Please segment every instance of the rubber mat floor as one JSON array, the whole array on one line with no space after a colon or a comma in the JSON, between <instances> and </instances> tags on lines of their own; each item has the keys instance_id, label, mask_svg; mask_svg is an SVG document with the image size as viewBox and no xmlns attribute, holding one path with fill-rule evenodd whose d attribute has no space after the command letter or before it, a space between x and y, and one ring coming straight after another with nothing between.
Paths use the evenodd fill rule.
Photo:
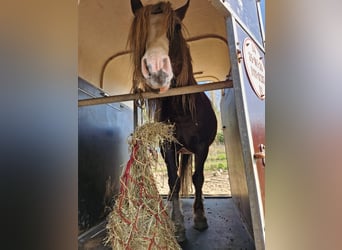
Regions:
<instances>
[{"instance_id":1,"label":"rubber mat floor","mask_svg":"<svg viewBox=\"0 0 342 250\"><path fill-rule=\"evenodd\" d=\"M204 202L209 228L201 233L192 227L193 223L192 218L192 209L193 199L191 198L182 199L182 205L185 223L187 240L181 244L182 249L187 250L226 250L230 249L235 250L251 250L255 249L254 244L252 239L246 230L238 214L232 199L230 198L205 198ZM94 228L79 238L79 250L109 250L110 248L103 246L102 241L105 236L105 223L101 223L100 225Z\"/></svg>"}]
</instances>

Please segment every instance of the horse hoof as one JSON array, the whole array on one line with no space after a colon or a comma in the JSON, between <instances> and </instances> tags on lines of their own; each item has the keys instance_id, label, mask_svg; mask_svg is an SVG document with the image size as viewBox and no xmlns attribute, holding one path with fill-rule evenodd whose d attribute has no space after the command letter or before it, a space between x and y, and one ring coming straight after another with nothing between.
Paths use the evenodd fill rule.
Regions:
<instances>
[{"instance_id":1,"label":"horse hoof","mask_svg":"<svg viewBox=\"0 0 342 250\"><path fill-rule=\"evenodd\" d=\"M202 218L196 217L195 216L193 228L199 231L203 231L207 229L208 227L208 225L206 217L200 217Z\"/></svg>"},{"instance_id":2,"label":"horse hoof","mask_svg":"<svg viewBox=\"0 0 342 250\"><path fill-rule=\"evenodd\" d=\"M186 240L185 231L181 233L180 232L177 236L175 233L175 237L178 243L181 243L185 241Z\"/></svg>"},{"instance_id":3,"label":"horse hoof","mask_svg":"<svg viewBox=\"0 0 342 250\"><path fill-rule=\"evenodd\" d=\"M181 243L185 241L186 239L185 229L184 226L180 225L176 225L175 228L175 234L174 234L176 239L178 243Z\"/></svg>"}]
</instances>

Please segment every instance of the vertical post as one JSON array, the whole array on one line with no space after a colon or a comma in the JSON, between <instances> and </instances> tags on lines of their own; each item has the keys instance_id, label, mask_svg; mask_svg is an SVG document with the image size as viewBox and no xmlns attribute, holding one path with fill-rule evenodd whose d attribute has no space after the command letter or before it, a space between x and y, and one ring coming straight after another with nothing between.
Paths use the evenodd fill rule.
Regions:
<instances>
[{"instance_id":1,"label":"vertical post","mask_svg":"<svg viewBox=\"0 0 342 250\"><path fill-rule=\"evenodd\" d=\"M141 126L142 125L144 121L143 120L142 108L137 106L136 102L134 100L133 111L134 126L134 130L135 130L137 126Z\"/></svg>"}]
</instances>

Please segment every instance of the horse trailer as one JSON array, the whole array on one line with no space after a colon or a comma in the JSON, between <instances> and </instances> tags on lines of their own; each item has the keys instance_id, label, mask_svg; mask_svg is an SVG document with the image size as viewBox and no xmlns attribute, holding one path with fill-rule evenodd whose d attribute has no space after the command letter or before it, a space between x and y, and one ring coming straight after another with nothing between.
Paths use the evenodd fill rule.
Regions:
<instances>
[{"instance_id":1,"label":"horse trailer","mask_svg":"<svg viewBox=\"0 0 342 250\"><path fill-rule=\"evenodd\" d=\"M189 6L183 21L185 38L191 53L194 79L202 84L171 89L163 93L148 92L131 94L133 70L131 59L132 52L126 45L133 16L130 1L107 1L103 0L93 1L80 0L78 8L79 30L78 77L79 135L78 207L79 249L111 249L103 243L106 236L106 218L114 204L120 188L120 178L123 167L130 158L129 147L127 141L137 125L141 124L146 117L140 107L149 99L216 90L212 102L216 102L219 109L218 126L224 137L224 146L229 178L223 185L230 185L230 196L204 194L204 204L209 228L200 232L192 228L192 210L193 196L182 198L182 206L187 240L180 245L184 249L265 249L265 180L264 176L265 164L265 38L261 6L260 0L170 0L172 8L177 9L189 2ZM142 6L158 3L160 0L141 0Z\"/></svg>"}]
</instances>

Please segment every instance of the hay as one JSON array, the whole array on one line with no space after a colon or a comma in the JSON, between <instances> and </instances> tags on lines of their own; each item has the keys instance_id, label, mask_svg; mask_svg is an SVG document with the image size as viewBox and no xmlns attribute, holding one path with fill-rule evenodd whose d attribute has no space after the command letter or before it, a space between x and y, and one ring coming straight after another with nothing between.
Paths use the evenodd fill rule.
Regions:
<instances>
[{"instance_id":1,"label":"hay","mask_svg":"<svg viewBox=\"0 0 342 250\"><path fill-rule=\"evenodd\" d=\"M164 141L174 142L175 138L173 136L174 126L161 123L148 123L136 129L132 137L130 144L132 150L131 157L126 166L120 180L121 184L120 192L112 211L108 216L106 245L111 245L112 249L118 250L125 249L181 249L174 236L174 226L167 213L163 205L163 201L159 195L151 169L157 162L157 154L155 149Z\"/></svg>"}]
</instances>

